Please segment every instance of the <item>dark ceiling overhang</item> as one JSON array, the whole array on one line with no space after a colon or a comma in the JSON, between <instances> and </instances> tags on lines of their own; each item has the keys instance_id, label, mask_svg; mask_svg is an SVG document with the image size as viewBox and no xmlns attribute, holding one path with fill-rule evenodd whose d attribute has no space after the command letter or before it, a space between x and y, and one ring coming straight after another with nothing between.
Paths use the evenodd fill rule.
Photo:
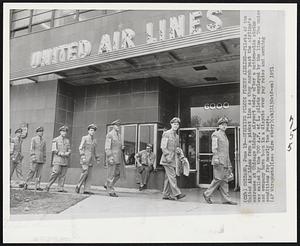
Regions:
<instances>
[{"instance_id":1,"label":"dark ceiling overhang","mask_svg":"<svg viewBox=\"0 0 300 246\"><path fill-rule=\"evenodd\" d=\"M62 81L75 85L86 85L107 83L115 81L121 81L141 78L160 77L172 84L179 87L184 87L200 85L205 85L215 83L228 83L239 82L240 38L224 40L215 42L161 52L148 55L140 56L104 63L91 65L83 67L57 72L58 75L64 77ZM206 69L196 69L202 66Z\"/></svg>"}]
</instances>

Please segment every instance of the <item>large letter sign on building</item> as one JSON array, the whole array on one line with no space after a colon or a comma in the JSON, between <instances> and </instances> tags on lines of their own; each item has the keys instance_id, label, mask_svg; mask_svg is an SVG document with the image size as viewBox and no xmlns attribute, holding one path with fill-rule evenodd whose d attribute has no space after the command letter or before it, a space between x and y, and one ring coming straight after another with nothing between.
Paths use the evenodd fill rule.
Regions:
<instances>
[{"instance_id":1,"label":"large letter sign on building","mask_svg":"<svg viewBox=\"0 0 300 246\"><path fill-rule=\"evenodd\" d=\"M31 67L33 68L37 68L37 67L49 65L70 60L72 60L85 57L91 54L91 44L89 41L85 40L81 40L78 42L73 42L69 44L60 45L60 46L40 51L34 52L31 57Z\"/></svg>"},{"instance_id":2,"label":"large letter sign on building","mask_svg":"<svg viewBox=\"0 0 300 246\"><path fill-rule=\"evenodd\" d=\"M181 15L177 17L179 18L173 17L171 17L170 20L170 29L169 33L170 39L173 39L177 37L181 37L184 36L185 32L185 27L184 29L185 23L185 16L183 15Z\"/></svg>"},{"instance_id":3,"label":"large letter sign on building","mask_svg":"<svg viewBox=\"0 0 300 246\"><path fill-rule=\"evenodd\" d=\"M210 10L206 12L206 21L203 17L203 11L194 11L187 14L189 18L187 18L189 22L187 26L185 22L187 16L183 15L173 16L169 17L168 31L167 28L167 23L166 19L160 19L158 22L158 30L155 29L155 25L151 22L146 23L146 43L148 44L166 40L168 38L173 39L182 37L186 35L186 27L189 29L187 33L191 35L201 33L205 27L209 31L214 31L219 29L223 26L223 22L218 16L222 14L222 10ZM91 54L92 47L90 42L86 40L79 40L68 44L64 44L53 48L50 48L39 51L33 52L31 56L31 68L36 68L62 62L83 58ZM128 48L135 47L135 43L134 39L136 35L135 31L129 28L126 28L120 31L114 31L112 39L110 34L106 33L101 36L98 52L99 56L101 54Z\"/></svg>"},{"instance_id":4,"label":"large letter sign on building","mask_svg":"<svg viewBox=\"0 0 300 246\"><path fill-rule=\"evenodd\" d=\"M196 34L202 32L201 23L202 12L201 11L198 11L190 13L190 18L189 27L190 25L189 32L191 34Z\"/></svg>"}]
</instances>

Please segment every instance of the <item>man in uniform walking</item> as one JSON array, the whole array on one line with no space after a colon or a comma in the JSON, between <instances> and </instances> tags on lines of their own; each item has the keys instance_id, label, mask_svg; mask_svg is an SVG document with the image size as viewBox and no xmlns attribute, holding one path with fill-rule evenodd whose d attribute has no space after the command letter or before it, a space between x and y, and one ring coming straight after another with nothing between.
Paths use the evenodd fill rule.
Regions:
<instances>
[{"instance_id":1,"label":"man in uniform walking","mask_svg":"<svg viewBox=\"0 0 300 246\"><path fill-rule=\"evenodd\" d=\"M147 144L146 149L139 152L135 154L135 159L137 163L137 178L139 185L140 183L139 191L143 190L147 188L147 184L150 173L152 170L156 170L156 157L154 153L152 151L152 146L151 144Z\"/></svg>"},{"instance_id":2,"label":"man in uniform walking","mask_svg":"<svg viewBox=\"0 0 300 246\"><path fill-rule=\"evenodd\" d=\"M40 187L41 173L43 166L46 161L46 143L43 137L44 128L43 127L39 127L35 130L37 135L32 138L31 141L30 153L32 162L31 165L24 187L25 191L28 187L28 183L35 175L35 184L36 190L42 190Z\"/></svg>"},{"instance_id":3,"label":"man in uniform walking","mask_svg":"<svg viewBox=\"0 0 300 246\"><path fill-rule=\"evenodd\" d=\"M79 194L82 184L84 190L83 194L94 194L94 193L88 190L91 188L92 170L93 166L97 160L97 164L99 164L100 160L100 158L96 148L97 146L97 142L95 138L94 137L95 131L97 130L97 126L94 124L92 124L88 126L88 135L82 137L81 144L80 142L79 150L81 158L80 159L80 163L82 168L82 172L80 177L79 182L75 188L75 192Z\"/></svg>"},{"instance_id":4,"label":"man in uniform walking","mask_svg":"<svg viewBox=\"0 0 300 246\"><path fill-rule=\"evenodd\" d=\"M10 181L12 177L15 170L16 170L16 174L18 179L22 181L21 182L19 185L20 188L24 187L24 178L22 172L22 161L24 157L22 154L22 143L23 141L21 136L22 132L22 128L19 128L15 130L15 134L16 136L10 140Z\"/></svg>"},{"instance_id":5,"label":"man in uniform walking","mask_svg":"<svg viewBox=\"0 0 300 246\"><path fill-rule=\"evenodd\" d=\"M175 132L179 129L180 119L175 116L170 122L171 128L163 133L161 143L162 154L161 158L160 163L164 167L165 171L165 176L163 192L163 199L173 200L177 200L186 196L181 192L177 185L176 174L176 168L177 148L179 148L179 135Z\"/></svg>"},{"instance_id":6,"label":"man in uniform walking","mask_svg":"<svg viewBox=\"0 0 300 246\"><path fill-rule=\"evenodd\" d=\"M51 186L56 180L58 177L58 192L66 192L64 189L64 185L66 174L68 168L70 153L71 155L70 142L66 137L67 132L69 127L63 126L59 128L60 136L57 137L53 139L52 144L53 161L52 162L53 167L52 168L52 173L51 173L49 182L44 189L48 192Z\"/></svg>"},{"instance_id":7,"label":"man in uniform walking","mask_svg":"<svg viewBox=\"0 0 300 246\"><path fill-rule=\"evenodd\" d=\"M209 187L203 194L204 198L208 204L212 204L211 197L214 192L218 189L219 190L224 204L238 205L237 203L231 200L230 196L228 192L228 180L229 176L232 172L232 168L229 156L229 142L225 132L227 128L228 120L226 117L221 117L218 121L219 130L214 132L212 135L212 148L213 156L212 160L213 170L213 179Z\"/></svg>"},{"instance_id":8,"label":"man in uniform walking","mask_svg":"<svg viewBox=\"0 0 300 246\"><path fill-rule=\"evenodd\" d=\"M107 174L107 180L104 186L107 190L109 195L113 197L117 197L119 196L115 193L114 186L119 179L121 176L121 178L125 178L125 169L124 162L123 149L122 142L120 134L120 120L116 120L111 123L113 125L113 129L106 135L105 145L106 161L108 169Z\"/></svg>"}]
</instances>

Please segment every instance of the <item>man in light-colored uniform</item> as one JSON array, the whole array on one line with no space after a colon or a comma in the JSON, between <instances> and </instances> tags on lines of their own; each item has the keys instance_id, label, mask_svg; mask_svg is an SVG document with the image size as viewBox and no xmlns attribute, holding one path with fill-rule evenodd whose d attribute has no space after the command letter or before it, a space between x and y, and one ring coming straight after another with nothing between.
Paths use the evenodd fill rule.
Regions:
<instances>
[{"instance_id":1,"label":"man in light-colored uniform","mask_svg":"<svg viewBox=\"0 0 300 246\"><path fill-rule=\"evenodd\" d=\"M36 189L41 191L42 190L40 187L41 173L43 166L46 161L46 143L43 137L44 128L39 126L36 130L37 136L36 136L31 139L31 143L30 152L32 162L24 187L25 191L28 187L28 183L35 175L35 185Z\"/></svg>"},{"instance_id":2,"label":"man in light-colored uniform","mask_svg":"<svg viewBox=\"0 0 300 246\"><path fill-rule=\"evenodd\" d=\"M135 159L137 163L137 178L139 185L140 183L139 191L143 190L147 188L147 184L150 173L152 170L156 171L156 157L154 153L152 151L152 146L151 144L147 144L146 149L139 152L135 154Z\"/></svg>"},{"instance_id":3,"label":"man in light-colored uniform","mask_svg":"<svg viewBox=\"0 0 300 246\"><path fill-rule=\"evenodd\" d=\"M57 137L53 139L52 144L53 161L52 162L53 167L52 168L52 173L51 173L49 182L44 189L48 192L51 186L56 180L58 177L58 192L66 192L64 189L64 185L66 174L68 167L69 163L69 159L71 152L70 143L69 139L65 138L68 130L68 126L63 126L59 128L60 136Z\"/></svg>"},{"instance_id":4,"label":"man in light-colored uniform","mask_svg":"<svg viewBox=\"0 0 300 246\"><path fill-rule=\"evenodd\" d=\"M106 161L108 169L107 176L107 180L104 186L107 190L109 195L113 197L118 197L116 193L115 194L114 186L119 179L121 177L125 177L124 157L123 153L123 149L121 137L120 132L120 120L116 120L111 123L113 125L113 129L106 135L105 145Z\"/></svg>"},{"instance_id":5,"label":"man in light-colored uniform","mask_svg":"<svg viewBox=\"0 0 300 246\"><path fill-rule=\"evenodd\" d=\"M99 164L100 160L99 154L97 152L97 142L95 138L94 137L95 131L97 130L97 126L94 124L92 124L88 126L88 135L82 137L81 144L80 142L79 150L81 158L80 159L80 163L82 168L82 172L80 177L79 182L75 188L75 192L79 194L82 184L84 190L83 194L95 194L89 190L91 187L92 174L92 170L93 166L97 160L97 164Z\"/></svg>"},{"instance_id":6,"label":"man in light-colored uniform","mask_svg":"<svg viewBox=\"0 0 300 246\"><path fill-rule=\"evenodd\" d=\"M15 131L16 136L10 140L10 181L12 177L15 170L16 170L16 173L17 177L21 182L19 185L20 188L24 187L24 178L22 172L22 161L24 157L22 154L22 146L23 140L21 135L22 133L22 128L19 128L15 130Z\"/></svg>"},{"instance_id":7,"label":"man in light-colored uniform","mask_svg":"<svg viewBox=\"0 0 300 246\"><path fill-rule=\"evenodd\" d=\"M237 203L231 200L230 196L228 192L229 191L228 184L228 178L232 172L232 168L229 156L229 142L225 132L227 128L228 120L226 117L221 117L218 121L219 130L214 132L212 135L212 148L213 156L212 160L213 170L213 179L209 187L203 194L204 197L207 203L212 204L212 202L210 198L214 192L218 189L219 190L224 204L238 205Z\"/></svg>"},{"instance_id":8,"label":"man in light-colored uniform","mask_svg":"<svg viewBox=\"0 0 300 246\"><path fill-rule=\"evenodd\" d=\"M177 200L186 196L181 192L177 185L176 174L176 164L177 152L177 148L179 148L179 135L175 132L179 129L180 119L175 116L170 122L171 128L163 133L161 143L162 154L161 158L160 163L164 167L165 171L165 176L163 192L163 199L172 200Z\"/></svg>"}]
</instances>

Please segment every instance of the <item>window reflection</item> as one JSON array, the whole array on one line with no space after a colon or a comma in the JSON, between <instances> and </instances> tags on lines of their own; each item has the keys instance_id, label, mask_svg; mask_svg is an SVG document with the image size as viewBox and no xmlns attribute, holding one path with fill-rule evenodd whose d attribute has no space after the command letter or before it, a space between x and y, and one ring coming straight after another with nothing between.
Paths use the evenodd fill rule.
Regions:
<instances>
[{"instance_id":1,"label":"window reflection","mask_svg":"<svg viewBox=\"0 0 300 246\"><path fill-rule=\"evenodd\" d=\"M190 166L191 169L196 169L196 130L183 130L185 131L180 131L180 135L181 147L183 151L185 157L188 159Z\"/></svg>"},{"instance_id":2,"label":"window reflection","mask_svg":"<svg viewBox=\"0 0 300 246\"><path fill-rule=\"evenodd\" d=\"M228 125L235 126L239 126L240 118L240 105L230 105L229 108L215 109L217 108L213 109L202 107L192 107L190 108L191 116L191 127L210 127L217 126L217 122L220 117L226 116L229 120L229 121Z\"/></svg>"},{"instance_id":3,"label":"window reflection","mask_svg":"<svg viewBox=\"0 0 300 246\"><path fill-rule=\"evenodd\" d=\"M153 145L154 147L154 125L140 125L140 129L139 131L140 135L139 140L139 151L146 149L146 145L149 143Z\"/></svg>"},{"instance_id":4,"label":"window reflection","mask_svg":"<svg viewBox=\"0 0 300 246\"><path fill-rule=\"evenodd\" d=\"M135 160L134 156L138 151L146 149L146 145L149 143L153 145L153 150L154 154L160 153L159 159L161 155L160 150L160 144L162 132L161 133L158 140L159 144L156 144L157 131L156 124L134 124L129 125L120 125L120 134L122 137L122 143L125 147L124 151L125 161L125 165L130 166L135 166ZM113 129L113 125L107 125L107 133ZM159 149L155 149L158 147ZM139 131L136 130L139 129Z\"/></svg>"},{"instance_id":5,"label":"window reflection","mask_svg":"<svg viewBox=\"0 0 300 246\"><path fill-rule=\"evenodd\" d=\"M76 15L76 10L56 10L55 12L54 27L60 26L77 22Z\"/></svg>"},{"instance_id":6,"label":"window reflection","mask_svg":"<svg viewBox=\"0 0 300 246\"><path fill-rule=\"evenodd\" d=\"M40 31L54 27L56 27L74 23L81 21L106 15L113 13L124 11L125 10L84 10L62 9L55 10L53 9L23 9L19 10L12 10L11 21L11 37L15 37L27 34L27 33Z\"/></svg>"},{"instance_id":7,"label":"window reflection","mask_svg":"<svg viewBox=\"0 0 300 246\"><path fill-rule=\"evenodd\" d=\"M125 157L125 165L135 165L135 158L134 158L136 151L137 144L136 138L137 126L135 125L124 125L126 126L122 126L123 130L123 144L125 147L124 153Z\"/></svg>"}]
</instances>

